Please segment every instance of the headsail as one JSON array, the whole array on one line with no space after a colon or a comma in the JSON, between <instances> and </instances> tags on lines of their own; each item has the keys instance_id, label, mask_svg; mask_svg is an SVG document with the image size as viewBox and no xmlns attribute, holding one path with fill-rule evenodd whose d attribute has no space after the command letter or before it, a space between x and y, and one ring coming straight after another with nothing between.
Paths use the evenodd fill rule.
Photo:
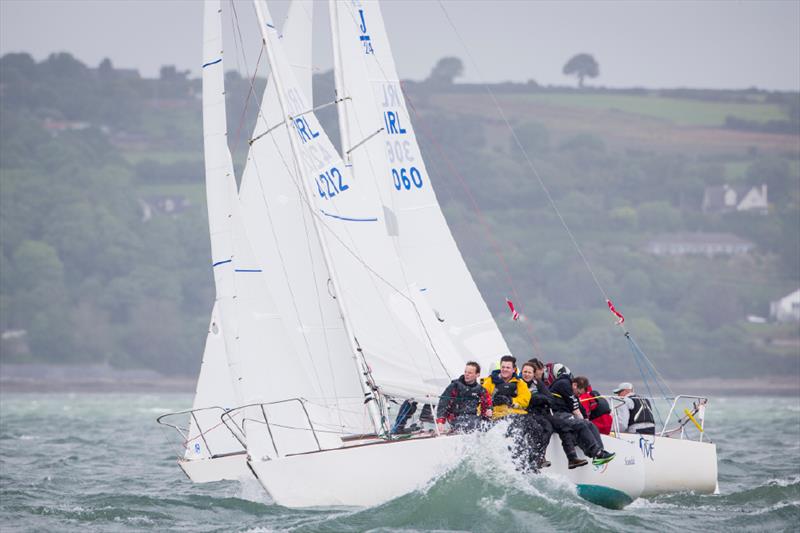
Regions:
<instances>
[{"instance_id":1,"label":"headsail","mask_svg":"<svg viewBox=\"0 0 800 533\"><path fill-rule=\"evenodd\" d=\"M205 6L205 25L203 83L204 140L208 205L217 301L237 405L283 401L301 396L305 389L298 384L308 383L304 369L298 367L296 356L281 316L268 290L244 227L227 139L225 111L220 4L219 0L207 0ZM265 408L272 424L276 425L270 440L280 442L280 449L301 452L317 448L316 438L303 429L293 429L304 416L303 406L298 402L289 402ZM323 447L335 447L341 444L339 437L326 433L321 438ZM266 445L259 449L260 456L267 455L277 446ZM327 410L317 413L311 410L310 417L320 417L327 422ZM244 410L244 418L250 418ZM252 433L262 435L262 431Z\"/></svg>"},{"instance_id":2,"label":"headsail","mask_svg":"<svg viewBox=\"0 0 800 533\"><path fill-rule=\"evenodd\" d=\"M338 25L339 38L333 45L339 49L339 98L347 98L340 105L340 120L351 143L342 150L349 153L355 179L375 179L386 216L394 220L391 235L415 289L428 303L434 314L436 327L448 337L464 360L473 359L487 365L509 350L459 251L440 208L418 145L395 66L379 4L373 1L331 0L331 10L339 13L333 19Z\"/></svg>"},{"instance_id":3,"label":"headsail","mask_svg":"<svg viewBox=\"0 0 800 533\"><path fill-rule=\"evenodd\" d=\"M329 276L319 241L313 229L312 215L298 187L299 181L294 172L291 149L284 127L278 127L283 120L273 80L268 79L241 184L240 199L245 227L249 234L256 260L263 270L263 276L286 326L297 357L297 364L303 368L309 384L301 384L302 394L312 405L325 406L331 410L329 431L339 431L343 433L366 433L374 430L363 404L363 394L358 375L353 370L353 354L345 332L338 306L330 291ZM301 91L305 95L311 95L311 31L313 2L306 0L294 0L282 32L283 42ZM316 426L325 426L316 420Z\"/></svg>"}]
</instances>

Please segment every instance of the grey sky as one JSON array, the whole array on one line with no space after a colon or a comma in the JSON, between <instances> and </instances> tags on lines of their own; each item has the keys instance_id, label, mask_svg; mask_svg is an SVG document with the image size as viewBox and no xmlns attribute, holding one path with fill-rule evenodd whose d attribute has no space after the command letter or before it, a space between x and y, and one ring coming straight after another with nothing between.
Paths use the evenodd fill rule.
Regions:
<instances>
[{"instance_id":1,"label":"grey sky","mask_svg":"<svg viewBox=\"0 0 800 533\"><path fill-rule=\"evenodd\" d=\"M769 1L565 1L445 1L446 8L486 81L524 81L532 79L544 84L570 84L574 81L561 73L564 62L577 52L591 52L600 64L600 77L590 83L612 87L651 87L744 88L754 86L767 89L800 90L800 0ZM169 63L197 74L200 70L202 3L198 0L169 1L145 0L0 0L0 53L27 51L39 60L56 51L67 51L92 67L108 56L116 67L137 68L144 76L155 76L161 66ZM477 82L477 74L445 18L437 1L389 0L382 7L401 78L424 79L436 61L447 54L461 57L467 66L464 80ZM331 68L326 2L318 2L315 20L315 64L321 69ZM249 62L256 58L258 44L250 0L236 2ZM281 20L286 10L286 1L270 2L276 20Z\"/></svg>"}]
</instances>

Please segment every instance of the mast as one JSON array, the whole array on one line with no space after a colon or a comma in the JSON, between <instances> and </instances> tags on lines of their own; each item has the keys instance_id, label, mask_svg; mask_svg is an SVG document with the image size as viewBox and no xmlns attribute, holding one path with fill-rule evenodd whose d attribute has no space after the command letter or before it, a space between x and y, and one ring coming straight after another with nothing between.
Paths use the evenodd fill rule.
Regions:
<instances>
[{"instance_id":1,"label":"mast","mask_svg":"<svg viewBox=\"0 0 800 533\"><path fill-rule=\"evenodd\" d=\"M329 17L331 29L333 57L334 61L335 99L337 102L338 118L338 122L341 144L342 157L346 164L351 164L351 160L349 152L351 145L348 115L348 110L345 91L339 32L338 15L338 7L337 0L329 0Z\"/></svg>"},{"instance_id":2,"label":"mast","mask_svg":"<svg viewBox=\"0 0 800 533\"><path fill-rule=\"evenodd\" d=\"M359 382L365 397L372 395L375 401L368 404L368 409L376 434L380 434L380 429L387 429L381 419L381 415L376 406L377 401L376 392L367 388L363 376L368 375L368 369L350 323L346 305L342 297L342 293L339 289L340 286L322 230L317 216L312 216L314 226L323 254L327 270L331 280L341 316L347 336L353 352L353 358L359 377ZM271 68L278 98L283 115L286 121L287 131L292 152L293 165L308 206L314 206L313 199L309 190L303 181L303 174L300 159L298 141L289 129L294 126L294 118L289 111L283 83L273 47L267 34L267 24L259 0L253 0L263 41ZM359 354L362 358L363 369L359 363Z\"/></svg>"}]
</instances>

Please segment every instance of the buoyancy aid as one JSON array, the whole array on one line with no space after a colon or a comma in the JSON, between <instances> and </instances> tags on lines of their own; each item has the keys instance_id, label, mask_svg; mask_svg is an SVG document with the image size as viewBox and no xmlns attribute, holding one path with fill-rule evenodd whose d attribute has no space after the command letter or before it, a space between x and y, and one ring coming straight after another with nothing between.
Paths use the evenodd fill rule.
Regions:
<instances>
[{"instance_id":1,"label":"buoyancy aid","mask_svg":"<svg viewBox=\"0 0 800 533\"><path fill-rule=\"evenodd\" d=\"M633 403L633 408L629 410L630 412L628 425L630 426L634 424L647 423L654 423L654 418L652 412L651 405L648 399L643 398L633 395L629 396Z\"/></svg>"},{"instance_id":2,"label":"buoyancy aid","mask_svg":"<svg viewBox=\"0 0 800 533\"><path fill-rule=\"evenodd\" d=\"M612 413L608 401L595 391L591 390L589 393L594 399L596 403L596 407L589 412L589 419L593 420L601 416Z\"/></svg>"},{"instance_id":3,"label":"buoyancy aid","mask_svg":"<svg viewBox=\"0 0 800 533\"><path fill-rule=\"evenodd\" d=\"M576 410L579 410L580 403L573 393L572 386L572 381L566 374L555 380L549 388L554 398L552 409L554 413L559 412L571 413Z\"/></svg>"},{"instance_id":4,"label":"buoyancy aid","mask_svg":"<svg viewBox=\"0 0 800 533\"><path fill-rule=\"evenodd\" d=\"M488 393L477 379L473 384L466 384L463 375L457 379L452 381L445 390L440 400L437 410L437 419L443 419L449 417L456 417L464 415L478 415L479 406L484 395Z\"/></svg>"},{"instance_id":5,"label":"buoyancy aid","mask_svg":"<svg viewBox=\"0 0 800 533\"><path fill-rule=\"evenodd\" d=\"M494 371L490 376L483 379L482 383L488 394L494 398L499 395L504 395L511 399L513 405L498 405L493 402L493 419L501 418L509 414L526 414L530 399L530 392L526 383L514 375L507 382L501 378L498 371Z\"/></svg>"}]
</instances>

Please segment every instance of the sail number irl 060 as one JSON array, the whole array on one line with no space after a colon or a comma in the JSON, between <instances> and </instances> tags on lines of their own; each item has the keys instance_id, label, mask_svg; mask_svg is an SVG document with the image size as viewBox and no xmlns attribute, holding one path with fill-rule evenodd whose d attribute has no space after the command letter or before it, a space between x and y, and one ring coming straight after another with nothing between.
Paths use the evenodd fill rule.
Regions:
<instances>
[{"instance_id":1,"label":"sail number irl 060","mask_svg":"<svg viewBox=\"0 0 800 533\"><path fill-rule=\"evenodd\" d=\"M318 175L317 183L318 191L320 196L327 199L332 198L338 194L343 192L349 188L349 186L343 182L343 177L338 168L332 167L330 170Z\"/></svg>"},{"instance_id":2,"label":"sail number irl 060","mask_svg":"<svg viewBox=\"0 0 800 533\"><path fill-rule=\"evenodd\" d=\"M411 189L412 183L416 188L420 188L423 186L423 182L421 174L417 168L413 166L407 169L405 168L392 168L391 171L395 188L398 190L404 189L408 190Z\"/></svg>"}]
</instances>

